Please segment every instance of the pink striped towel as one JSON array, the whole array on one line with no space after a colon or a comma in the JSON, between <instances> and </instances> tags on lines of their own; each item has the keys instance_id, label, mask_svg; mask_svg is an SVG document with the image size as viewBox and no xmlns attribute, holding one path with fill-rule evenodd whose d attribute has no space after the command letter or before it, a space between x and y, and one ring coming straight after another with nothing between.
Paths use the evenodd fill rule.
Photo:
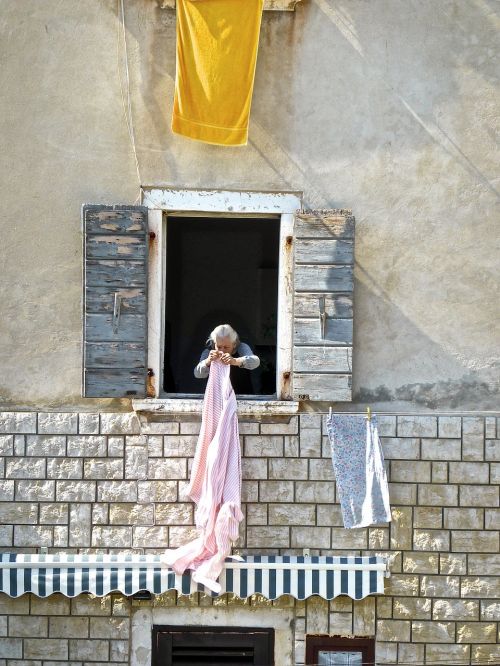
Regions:
<instances>
[{"instance_id":1,"label":"pink striped towel","mask_svg":"<svg viewBox=\"0 0 500 666\"><path fill-rule=\"evenodd\" d=\"M218 594L221 589L217 579L223 568L225 559L230 555L232 542L238 540L239 524L243 517L241 510L241 463L236 399L230 380L230 366L214 360L210 366L210 372L204 400L201 429L196 450L190 483L186 494L196 503L195 522L200 534L196 539L174 550L167 550L161 559L177 573L182 573L187 569L194 570L192 578Z\"/></svg>"}]
</instances>

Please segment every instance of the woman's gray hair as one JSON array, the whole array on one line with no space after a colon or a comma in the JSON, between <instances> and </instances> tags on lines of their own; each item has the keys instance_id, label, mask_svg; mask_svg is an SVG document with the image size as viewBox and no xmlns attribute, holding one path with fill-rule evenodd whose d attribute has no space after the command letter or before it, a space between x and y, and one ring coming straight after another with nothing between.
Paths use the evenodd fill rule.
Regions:
<instances>
[{"instance_id":1,"label":"woman's gray hair","mask_svg":"<svg viewBox=\"0 0 500 666\"><path fill-rule=\"evenodd\" d=\"M238 334L229 324L221 324L214 328L210 335L210 338L214 344L219 340L226 339L226 338L230 340L235 348L239 345L240 341Z\"/></svg>"}]
</instances>

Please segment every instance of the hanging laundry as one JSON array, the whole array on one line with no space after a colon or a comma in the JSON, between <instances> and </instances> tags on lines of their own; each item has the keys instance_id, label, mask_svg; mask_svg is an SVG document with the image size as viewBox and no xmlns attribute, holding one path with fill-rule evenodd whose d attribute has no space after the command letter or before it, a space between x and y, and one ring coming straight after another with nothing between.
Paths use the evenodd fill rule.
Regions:
<instances>
[{"instance_id":1,"label":"hanging laundry","mask_svg":"<svg viewBox=\"0 0 500 666\"><path fill-rule=\"evenodd\" d=\"M177 51L175 93L172 123L173 132L204 142L229 146L246 145L263 5L263 0L177 0Z\"/></svg>"},{"instance_id":2,"label":"hanging laundry","mask_svg":"<svg viewBox=\"0 0 500 666\"><path fill-rule=\"evenodd\" d=\"M327 430L332 450L332 458L345 528L357 528L391 521L388 484L384 464L383 452L378 434L376 416L367 419L363 416L343 414L331 414L327 419Z\"/></svg>"},{"instance_id":3,"label":"hanging laundry","mask_svg":"<svg viewBox=\"0 0 500 666\"><path fill-rule=\"evenodd\" d=\"M239 524L243 517L241 510L241 463L236 399L230 380L230 366L214 360L210 367L210 372L204 400L201 429L196 450L190 483L186 494L196 503L195 522L200 534L198 538L174 550L169 550L161 557L161 561L174 569L179 575L187 569L193 570L192 579L217 593L221 590L217 579L223 568L226 557L230 555L232 542L238 540Z\"/></svg>"}]
</instances>

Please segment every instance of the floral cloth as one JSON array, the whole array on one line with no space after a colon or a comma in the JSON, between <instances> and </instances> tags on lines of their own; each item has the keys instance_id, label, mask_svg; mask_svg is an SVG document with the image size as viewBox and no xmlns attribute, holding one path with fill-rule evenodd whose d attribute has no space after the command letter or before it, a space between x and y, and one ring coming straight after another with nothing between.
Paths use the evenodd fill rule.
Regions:
<instances>
[{"instance_id":1,"label":"floral cloth","mask_svg":"<svg viewBox=\"0 0 500 666\"><path fill-rule=\"evenodd\" d=\"M354 528L389 522L391 518L388 484L384 464L384 459L377 428L377 421L375 415L369 420L362 415L333 414L327 418L327 430L331 446L333 463L344 524L345 528Z\"/></svg>"}]
</instances>

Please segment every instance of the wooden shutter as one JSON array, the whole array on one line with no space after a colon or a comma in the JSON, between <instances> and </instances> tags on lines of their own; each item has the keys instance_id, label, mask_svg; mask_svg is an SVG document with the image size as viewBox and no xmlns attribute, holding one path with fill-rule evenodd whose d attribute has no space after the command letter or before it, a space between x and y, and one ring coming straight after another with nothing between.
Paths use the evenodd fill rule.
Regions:
<instances>
[{"instance_id":1,"label":"wooden shutter","mask_svg":"<svg viewBox=\"0 0 500 666\"><path fill-rule=\"evenodd\" d=\"M324 401L350 401L352 397L353 288L354 240L354 217L347 211L326 211L297 214L295 224L294 311L293 399ZM321 310L325 313L322 327Z\"/></svg>"},{"instance_id":2,"label":"wooden shutter","mask_svg":"<svg viewBox=\"0 0 500 666\"><path fill-rule=\"evenodd\" d=\"M148 241L147 208L139 206L127 206L83 205L84 258L84 278L83 397L146 397L147 365L147 281Z\"/></svg>"}]
</instances>

